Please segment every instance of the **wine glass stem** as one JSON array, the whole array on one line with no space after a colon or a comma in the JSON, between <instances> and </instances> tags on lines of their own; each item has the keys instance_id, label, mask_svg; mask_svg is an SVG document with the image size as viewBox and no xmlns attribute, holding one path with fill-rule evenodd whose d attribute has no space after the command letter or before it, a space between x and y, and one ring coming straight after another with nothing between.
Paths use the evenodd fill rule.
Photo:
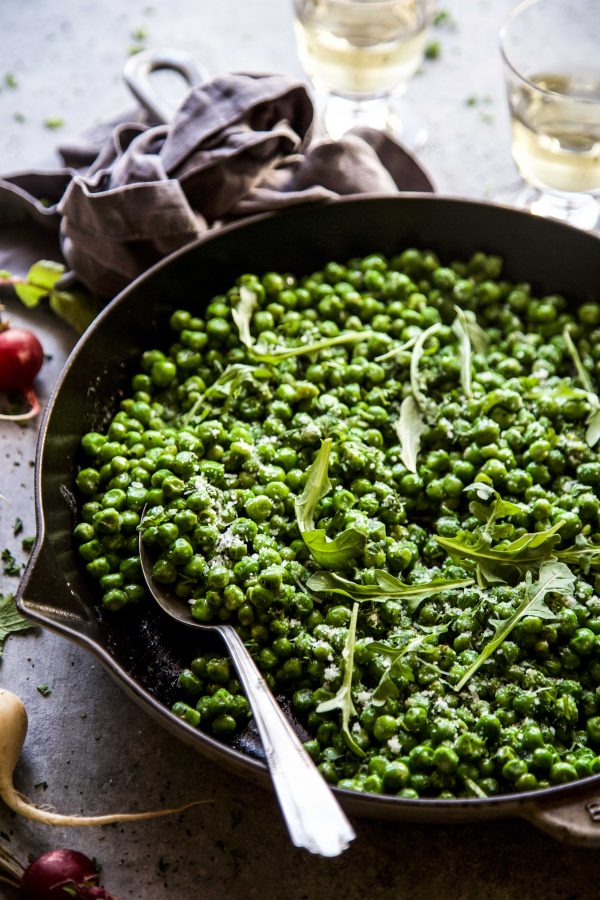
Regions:
<instances>
[{"instance_id":1,"label":"wine glass stem","mask_svg":"<svg viewBox=\"0 0 600 900\"><path fill-rule=\"evenodd\" d=\"M571 194L567 195L548 192L542 192L539 197L531 205L531 211L538 215L558 219L585 230L592 230L597 225L600 209L597 201L593 196L586 194Z\"/></svg>"}]
</instances>

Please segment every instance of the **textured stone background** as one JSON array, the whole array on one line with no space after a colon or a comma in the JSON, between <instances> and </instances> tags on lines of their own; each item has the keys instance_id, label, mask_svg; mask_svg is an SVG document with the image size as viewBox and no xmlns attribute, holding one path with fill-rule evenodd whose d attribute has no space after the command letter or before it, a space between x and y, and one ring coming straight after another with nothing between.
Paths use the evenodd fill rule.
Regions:
<instances>
[{"instance_id":1,"label":"textured stone background","mask_svg":"<svg viewBox=\"0 0 600 900\"><path fill-rule=\"evenodd\" d=\"M159 729L124 696L89 654L48 633L34 632L8 640L0 669L0 683L22 695L30 715L30 734L16 776L21 791L62 811L102 812L178 804L202 796L215 802L174 819L103 829L64 831L27 823L0 808L0 831L22 858L55 846L71 846L96 856L102 863L105 884L122 899L247 900L364 900L430 900L434 898L512 900L587 900L598 896L599 853L561 845L520 821L443 828L357 821L358 840L343 857L333 861L315 859L289 845L273 797L192 754ZM300 74L291 29L291 5L285 0L169 0L101 1L0 0L1 82L10 71L19 83L0 92L0 172L50 163L55 142L132 105L120 75L137 30L147 31L144 46L178 46L194 54L212 72L249 69ZM414 79L408 96L429 123L430 141L421 156L441 192L487 198L516 179L510 157L496 32L512 0L447 0L457 27L435 32L443 52ZM13 504L0 503L0 546L19 547L11 532L15 516L23 518L26 534L33 532L32 473L36 429L3 424L0 431L0 490ZM29 324L45 334L45 346L53 358L44 367L40 393L47 396L73 338L45 312L28 315ZM63 118L61 130L47 129L45 119ZM43 699L35 686L48 683L52 695ZM1 590L15 589L14 579L4 579ZM16 323L22 316L16 307L10 311Z\"/></svg>"}]
</instances>

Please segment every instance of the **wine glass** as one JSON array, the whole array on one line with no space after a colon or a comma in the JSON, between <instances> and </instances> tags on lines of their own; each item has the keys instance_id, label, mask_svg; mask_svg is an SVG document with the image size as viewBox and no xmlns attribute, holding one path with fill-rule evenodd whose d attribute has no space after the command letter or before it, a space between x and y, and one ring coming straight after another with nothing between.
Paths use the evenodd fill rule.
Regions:
<instances>
[{"instance_id":1,"label":"wine glass","mask_svg":"<svg viewBox=\"0 0 600 900\"><path fill-rule=\"evenodd\" d=\"M401 99L410 79L422 62L434 5L433 0L294 0L296 38L300 61L316 89L318 106L322 107L318 121L318 129L335 140L355 125L367 125L392 133L411 149L421 147L427 137L425 127L418 117Z\"/></svg>"},{"instance_id":2,"label":"wine glass","mask_svg":"<svg viewBox=\"0 0 600 900\"><path fill-rule=\"evenodd\" d=\"M596 0L525 0L512 10L501 30L500 41L505 71L512 130L512 155L525 186L501 199L540 215L559 219L590 231L597 225L599 213L597 198L600 192L600 3Z\"/></svg>"}]
</instances>

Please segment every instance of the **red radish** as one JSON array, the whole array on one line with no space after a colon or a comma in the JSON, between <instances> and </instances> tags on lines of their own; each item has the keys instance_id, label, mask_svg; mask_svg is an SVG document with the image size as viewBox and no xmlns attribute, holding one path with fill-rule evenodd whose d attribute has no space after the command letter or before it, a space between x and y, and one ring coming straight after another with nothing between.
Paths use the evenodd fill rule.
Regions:
<instances>
[{"instance_id":1,"label":"red radish","mask_svg":"<svg viewBox=\"0 0 600 900\"><path fill-rule=\"evenodd\" d=\"M24 873L20 883L20 895L23 900L53 900L70 896L84 900L95 898L107 900L117 900L97 884L98 880L97 870L92 861L82 853L68 849L55 849L43 854L31 863Z\"/></svg>"},{"instance_id":2,"label":"red radish","mask_svg":"<svg viewBox=\"0 0 600 900\"><path fill-rule=\"evenodd\" d=\"M21 392L30 406L29 412L17 415L0 415L0 420L22 421L32 418L39 412L39 402L33 388L33 382L43 363L43 351L41 343L33 333L21 328L11 328L5 323L0 323L0 392Z\"/></svg>"}]
</instances>

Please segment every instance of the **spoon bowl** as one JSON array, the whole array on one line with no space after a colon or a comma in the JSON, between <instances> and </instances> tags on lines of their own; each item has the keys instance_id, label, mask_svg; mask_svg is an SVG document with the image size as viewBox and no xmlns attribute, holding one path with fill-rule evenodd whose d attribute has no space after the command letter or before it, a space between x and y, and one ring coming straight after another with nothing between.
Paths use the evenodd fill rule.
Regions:
<instances>
[{"instance_id":1,"label":"spoon bowl","mask_svg":"<svg viewBox=\"0 0 600 900\"><path fill-rule=\"evenodd\" d=\"M187 604L165 591L154 579L152 573L152 561L139 533L139 553L143 575L152 596L167 615L184 625L219 633L226 646L245 692L259 732L273 784L291 839L295 846L302 847L317 855L333 857L343 852L356 835L339 804L279 706L241 638L233 626L227 624L205 625L194 619Z\"/></svg>"}]
</instances>

